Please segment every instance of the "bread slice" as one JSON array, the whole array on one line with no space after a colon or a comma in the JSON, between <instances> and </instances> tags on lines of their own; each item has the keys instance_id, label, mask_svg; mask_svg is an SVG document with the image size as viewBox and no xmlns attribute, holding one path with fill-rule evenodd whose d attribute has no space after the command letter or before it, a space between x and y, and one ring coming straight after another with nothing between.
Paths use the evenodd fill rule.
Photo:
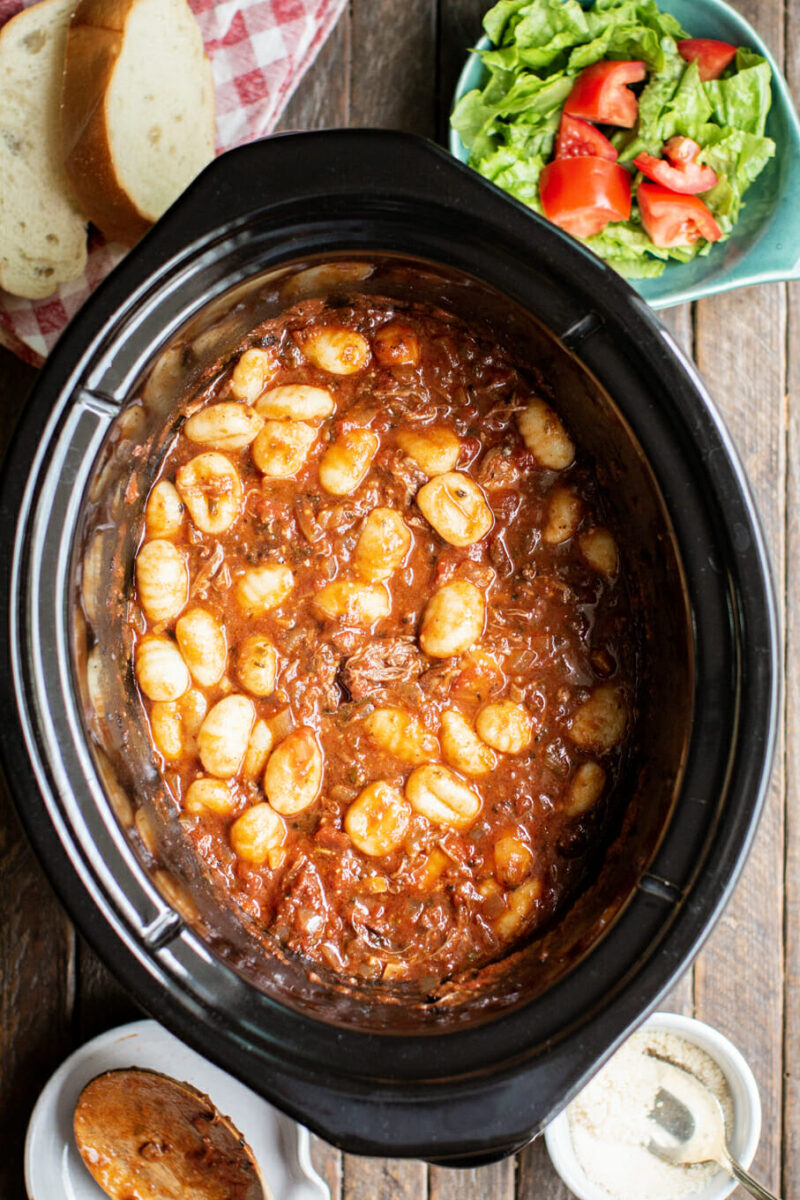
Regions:
<instances>
[{"instance_id":1,"label":"bread slice","mask_svg":"<svg viewBox=\"0 0 800 1200\"><path fill-rule=\"evenodd\" d=\"M44 0L12 17L0 30L0 288L31 300L46 297L61 283L79 277L86 266L86 223L71 192L62 161L59 109L66 36L74 0Z\"/></svg>"},{"instance_id":2,"label":"bread slice","mask_svg":"<svg viewBox=\"0 0 800 1200\"><path fill-rule=\"evenodd\" d=\"M133 244L170 205L214 155L214 103L213 78L198 27L186 0L78 0L69 28L63 81L62 122L65 163L70 181L87 215L109 240Z\"/></svg>"}]
</instances>

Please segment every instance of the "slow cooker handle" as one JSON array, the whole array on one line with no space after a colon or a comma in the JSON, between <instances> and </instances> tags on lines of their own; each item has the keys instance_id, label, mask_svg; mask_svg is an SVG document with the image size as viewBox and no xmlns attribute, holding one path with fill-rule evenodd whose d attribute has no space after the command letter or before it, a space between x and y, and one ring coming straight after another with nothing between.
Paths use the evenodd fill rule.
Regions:
<instances>
[{"instance_id":1,"label":"slow cooker handle","mask_svg":"<svg viewBox=\"0 0 800 1200\"><path fill-rule=\"evenodd\" d=\"M319 198L321 207L342 196L391 197L393 202L430 202L432 198L464 212L473 211L472 189L486 190L486 183L433 142L414 135L393 131L365 129L337 129L272 135L227 152L209 164L149 233L147 239L190 241L250 219L255 212L297 202L298 197Z\"/></svg>"}]
</instances>

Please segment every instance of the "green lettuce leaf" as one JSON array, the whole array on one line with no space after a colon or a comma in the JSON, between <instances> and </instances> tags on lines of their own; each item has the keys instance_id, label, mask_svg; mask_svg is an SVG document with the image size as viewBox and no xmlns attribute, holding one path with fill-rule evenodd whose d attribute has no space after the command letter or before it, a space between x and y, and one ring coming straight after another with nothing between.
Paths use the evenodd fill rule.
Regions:
<instances>
[{"instance_id":1,"label":"green lettuce leaf","mask_svg":"<svg viewBox=\"0 0 800 1200\"><path fill-rule=\"evenodd\" d=\"M737 56L737 66L740 61L749 63L730 77L707 82L705 87L715 115L720 125L732 127L759 136L763 136L771 101L771 70L766 60L750 53L742 55L741 50Z\"/></svg>"},{"instance_id":2,"label":"green lettuce leaf","mask_svg":"<svg viewBox=\"0 0 800 1200\"><path fill-rule=\"evenodd\" d=\"M469 162L484 176L533 209L540 211L539 180L542 169L551 159L563 105L580 70L604 59L645 61L648 71L647 82L639 91L638 120L634 130L618 130L611 136L622 165L629 165L642 150L661 157L664 143L675 134L694 138L702 148L701 159L717 172L718 184L703 197L727 237L740 214L746 190L775 152L774 143L763 135L770 103L770 69L763 57L740 47L734 64L723 79L702 83L696 63L687 64L678 53L676 41L689 35L672 15L660 12L655 0L596 0L585 8L575 0L499 0L484 18L484 27L494 46L481 54L488 76L484 86L463 96L450 118L469 151ZM711 250L708 241L664 251L654 246L640 222L635 197L630 221L614 223L585 244L627 277L656 277L669 260L686 262Z\"/></svg>"},{"instance_id":3,"label":"green lettuce leaf","mask_svg":"<svg viewBox=\"0 0 800 1200\"><path fill-rule=\"evenodd\" d=\"M528 5L529 0L501 0L485 14L483 21L483 27L487 37L496 45L502 44L504 30L510 18Z\"/></svg>"}]
</instances>

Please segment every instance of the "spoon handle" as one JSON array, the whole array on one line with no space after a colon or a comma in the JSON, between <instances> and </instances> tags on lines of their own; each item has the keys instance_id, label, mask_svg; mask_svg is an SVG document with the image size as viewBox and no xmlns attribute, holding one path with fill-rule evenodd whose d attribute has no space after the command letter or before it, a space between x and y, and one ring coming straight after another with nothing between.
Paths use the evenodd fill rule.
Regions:
<instances>
[{"instance_id":1,"label":"spoon handle","mask_svg":"<svg viewBox=\"0 0 800 1200\"><path fill-rule=\"evenodd\" d=\"M730 1156L730 1155L726 1155L727 1160L724 1164L742 1187L751 1195L760 1200L780 1200L777 1196L762 1186L740 1165Z\"/></svg>"}]
</instances>

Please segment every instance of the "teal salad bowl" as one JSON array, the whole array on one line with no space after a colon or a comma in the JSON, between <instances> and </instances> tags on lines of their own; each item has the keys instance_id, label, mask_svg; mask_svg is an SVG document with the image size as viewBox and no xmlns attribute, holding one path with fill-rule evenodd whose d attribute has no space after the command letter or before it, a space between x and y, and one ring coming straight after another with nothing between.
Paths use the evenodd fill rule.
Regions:
<instances>
[{"instance_id":1,"label":"teal salad bowl","mask_svg":"<svg viewBox=\"0 0 800 1200\"><path fill-rule=\"evenodd\" d=\"M800 124L788 86L767 46L749 23L723 0L659 0L659 8L674 15L692 37L711 38L750 48L767 58L772 71L772 101L765 132L776 143L776 153L747 191L740 217L729 238L712 247L707 256L698 256L688 263L669 262L660 278L630 279L630 284L655 310L753 284L800 279ZM453 106L470 90L483 87L488 76L479 55L472 51L460 76L453 99ZM450 153L466 164L470 154L456 131L450 129ZM491 44L485 36L476 44L476 50L490 49Z\"/></svg>"}]
</instances>

